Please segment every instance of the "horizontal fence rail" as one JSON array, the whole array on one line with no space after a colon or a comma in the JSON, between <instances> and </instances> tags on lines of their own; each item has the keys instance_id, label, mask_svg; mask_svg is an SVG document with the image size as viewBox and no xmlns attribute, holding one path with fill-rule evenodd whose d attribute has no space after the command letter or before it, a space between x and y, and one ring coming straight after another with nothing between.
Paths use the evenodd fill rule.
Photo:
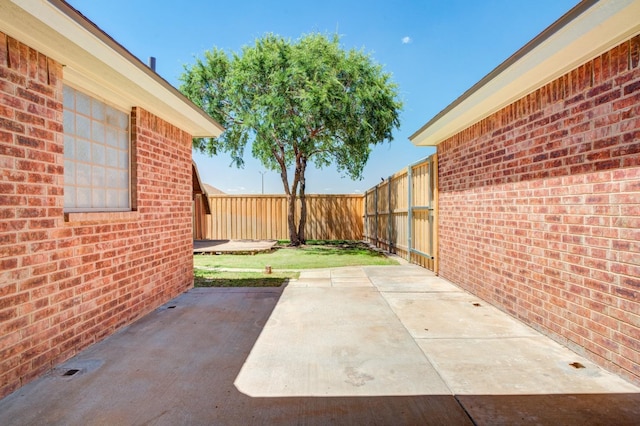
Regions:
<instances>
[{"instance_id":1,"label":"horizontal fence rail","mask_svg":"<svg viewBox=\"0 0 640 426\"><path fill-rule=\"evenodd\" d=\"M287 223L288 199L287 195L210 195L211 215L205 215L198 209L194 221L194 238L218 240L227 239L260 239L289 240L289 232ZM310 240L361 240L363 233L363 198L361 194L349 195L337 195L311 194L306 196L307 210L307 220L305 230L305 237ZM300 215L300 200L297 204L296 215ZM201 217L197 217L199 211Z\"/></svg>"}]
</instances>

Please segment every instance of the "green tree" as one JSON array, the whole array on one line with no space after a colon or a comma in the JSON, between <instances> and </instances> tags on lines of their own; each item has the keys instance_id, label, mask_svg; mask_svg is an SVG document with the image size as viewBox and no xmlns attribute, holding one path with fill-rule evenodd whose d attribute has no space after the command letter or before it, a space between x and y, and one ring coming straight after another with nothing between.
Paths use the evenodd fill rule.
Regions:
<instances>
[{"instance_id":1,"label":"green tree","mask_svg":"<svg viewBox=\"0 0 640 426\"><path fill-rule=\"evenodd\" d=\"M333 163L339 171L354 179L360 179L373 145L392 140L392 129L399 127L399 111L402 105L398 98L397 86L378 64L362 51L341 49L337 35L329 38L321 34L307 34L294 43L279 36L268 34L250 46L245 46L240 54L229 54L216 48L207 52L192 65L185 67L180 90L227 129L220 137L213 139L194 139L194 148L211 155L227 151L238 166L242 166L245 146L250 143L252 155L268 169L279 172L288 200L288 223L291 246L305 243L304 229L306 221L305 174L308 163L321 168ZM300 217L296 219L296 197L300 200Z\"/></svg>"}]
</instances>

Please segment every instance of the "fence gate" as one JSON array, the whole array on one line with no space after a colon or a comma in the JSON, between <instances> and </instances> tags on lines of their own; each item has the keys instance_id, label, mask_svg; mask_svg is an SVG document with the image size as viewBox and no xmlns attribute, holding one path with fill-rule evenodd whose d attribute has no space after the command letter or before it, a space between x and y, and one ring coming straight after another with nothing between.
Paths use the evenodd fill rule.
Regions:
<instances>
[{"instance_id":1,"label":"fence gate","mask_svg":"<svg viewBox=\"0 0 640 426\"><path fill-rule=\"evenodd\" d=\"M429 269L437 273L437 155L436 154L411 165L365 192L364 221L364 239L376 246L397 254L414 263Z\"/></svg>"}]
</instances>

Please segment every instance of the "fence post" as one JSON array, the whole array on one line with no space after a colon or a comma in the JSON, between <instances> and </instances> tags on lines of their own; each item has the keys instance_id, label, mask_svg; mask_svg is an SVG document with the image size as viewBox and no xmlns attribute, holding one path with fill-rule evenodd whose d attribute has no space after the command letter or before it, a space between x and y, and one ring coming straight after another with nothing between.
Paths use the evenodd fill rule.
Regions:
<instances>
[{"instance_id":1,"label":"fence post","mask_svg":"<svg viewBox=\"0 0 640 426\"><path fill-rule=\"evenodd\" d=\"M428 159L428 171L429 175L428 184L428 205L429 211L428 215L429 227L429 253L434 259L434 237L433 208L433 173L434 169L433 164L433 158L431 155Z\"/></svg>"},{"instance_id":2,"label":"fence post","mask_svg":"<svg viewBox=\"0 0 640 426\"><path fill-rule=\"evenodd\" d=\"M375 230L375 234L374 238L376 247L377 247L379 242L378 237L379 218L378 217L379 214L378 209L378 185L376 185L374 195L374 207L375 205L374 212L375 224L374 228Z\"/></svg>"},{"instance_id":3,"label":"fence post","mask_svg":"<svg viewBox=\"0 0 640 426\"><path fill-rule=\"evenodd\" d=\"M413 182L413 165L409 165L407 175L408 203L408 210L407 214L408 222L407 226L408 230L407 243L408 241L407 260L411 262L411 255L413 248L413 188L412 190Z\"/></svg>"},{"instance_id":4,"label":"fence post","mask_svg":"<svg viewBox=\"0 0 640 426\"><path fill-rule=\"evenodd\" d=\"M368 225L367 220L368 222L367 213L367 208L368 192L365 191L364 195L363 218L363 239L366 240L368 239Z\"/></svg>"},{"instance_id":5,"label":"fence post","mask_svg":"<svg viewBox=\"0 0 640 426\"><path fill-rule=\"evenodd\" d=\"M388 235L387 234L388 242L388 251L393 253L393 248L394 244L392 230L393 232L393 226L392 221L393 217L392 214L392 210L391 193L392 195L391 186L391 181L392 177L390 175L387 182L388 188L388 213L387 211L388 223L387 229Z\"/></svg>"}]
</instances>

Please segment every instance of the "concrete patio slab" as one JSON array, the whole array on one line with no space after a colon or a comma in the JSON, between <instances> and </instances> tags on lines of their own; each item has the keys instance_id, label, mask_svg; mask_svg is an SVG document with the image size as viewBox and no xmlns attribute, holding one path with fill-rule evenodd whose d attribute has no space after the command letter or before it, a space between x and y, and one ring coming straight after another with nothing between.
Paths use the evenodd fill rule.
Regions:
<instances>
[{"instance_id":1,"label":"concrete patio slab","mask_svg":"<svg viewBox=\"0 0 640 426\"><path fill-rule=\"evenodd\" d=\"M401 258L396 258L402 265L401 267L390 265L369 266L365 266L361 268L369 278L380 277L388 278L391 277L420 277L424 278L429 277L437 277L433 272L416 265L407 263Z\"/></svg>"},{"instance_id":2,"label":"concrete patio slab","mask_svg":"<svg viewBox=\"0 0 640 426\"><path fill-rule=\"evenodd\" d=\"M501 425L543 425L584 426L594 425L619 426L638 426L638 405L640 401L637 393L624 394L614 393L606 394L570 394L524 395L460 395L456 398L463 406L476 425L486 426Z\"/></svg>"},{"instance_id":3,"label":"concrete patio slab","mask_svg":"<svg viewBox=\"0 0 640 426\"><path fill-rule=\"evenodd\" d=\"M298 287L303 287L301 288L310 287L332 287L332 280L329 278L306 278L308 279L298 280L294 279L290 280L288 286L293 288Z\"/></svg>"},{"instance_id":4,"label":"concrete patio slab","mask_svg":"<svg viewBox=\"0 0 640 426\"><path fill-rule=\"evenodd\" d=\"M365 276L366 277L337 277L331 279L332 283L332 287L352 288L357 287L373 287L373 285L369 279Z\"/></svg>"},{"instance_id":5,"label":"concrete patio slab","mask_svg":"<svg viewBox=\"0 0 640 426\"><path fill-rule=\"evenodd\" d=\"M360 267L343 267L331 269L331 278L361 278L368 279L367 273Z\"/></svg>"},{"instance_id":6,"label":"concrete patio slab","mask_svg":"<svg viewBox=\"0 0 640 426\"><path fill-rule=\"evenodd\" d=\"M281 289L223 289L208 288L191 290L140 320L81 353L46 376L27 385L0 401L0 424L4 426L47 425L283 425L301 424L321 426L331 424L356 425L365 424L406 425L424 424L447 425L473 425L470 419L452 395L439 395L360 397L323 397L256 398L240 393L233 383L280 297ZM69 369L79 369L73 376L63 376ZM351 373L352 380L358 380L358 373ZM280 342L280 346L287 346L289 342Z\"/></svg>"},{"instance_id":7,"label":"concrete patio slab","mask_svg":"<svg viewBox=\"0 0 640 426\"><path fill-rule=\"evenodd\" d=\"M454 393L458 395L518 395L553 394L584 394L627 393L637 391L636 387L616 376L605 371L566 348L543 336L539 335L532 337L493 338L419 339L418 343L428 358Z\"/></svg>"},{"instance_id":8,"label":"concrete patio slab","mask_svg":"<svg viewBox=\"0 0 640 426\"><path fill-rule=\"evenodd\" d=\"M300 278L302 279L323 278L330 279L331 277L331 270L329 269L320 269L316 270L305 270L300 272Z\"/></svg>"},{"instance_id":9,"label":"concrete patio slab","mask_svg":"<svg viewBox=\"0 0 640 426\"><path fill-rule=\"evenodd\" d=\"M423 276L410 275L406 276L395 276L391 277L379 276L371 276L369 280L382 292L397 292L404 293L427 292L447 292L460 291L460 289L452 284L435 276Z\"/></svg>"},{"instance_id":10,"label":"concrete patio slab","mask_svg":"<svg viewBox=\"0 0 640 426\"><path fill-rule=\"evenodd\" d=\"M311 288L287 288L271 316L243 367L235 383L239 390L248 395L257 397L306 396L354 396L443 395L451 393L396 316L392 313L379 293L370 289L334 288L327 289Z\"/></svg>"},{"instance_id":11,"label":"concrete patio slab","mask_svg":"<svg viewBox=\"0 0 640 426\"><path fill-rule=\"evenodd\" d=\"M637 425L640 417L640 389L599 367L461 290L437 291L452 285L412 266L360 268L375 286L354 288L318 287L314 280L361 278L352 267L347 273L335 269L305 276L285 287L272 289L193 289L72 359L0 401L0 424L5 425L174 425L179 424L254 425L325 424L432 425L558 424L567 425ZM579 362L584 368L575 368L568 364Z\"/></svg>"},{"instance_id":12,"label":"concrete patio slab","mask_svg":"<svg viewBox=\"0 0 640 426\"><path fill-rule=\"evenodd\" d=\"M384 292L383 294L392 309L407 328L414 338L471 338L539 336L539 333L481 300L459 289L455 292L417 293L404 293Z\"/></svg>"}]
</instances>

